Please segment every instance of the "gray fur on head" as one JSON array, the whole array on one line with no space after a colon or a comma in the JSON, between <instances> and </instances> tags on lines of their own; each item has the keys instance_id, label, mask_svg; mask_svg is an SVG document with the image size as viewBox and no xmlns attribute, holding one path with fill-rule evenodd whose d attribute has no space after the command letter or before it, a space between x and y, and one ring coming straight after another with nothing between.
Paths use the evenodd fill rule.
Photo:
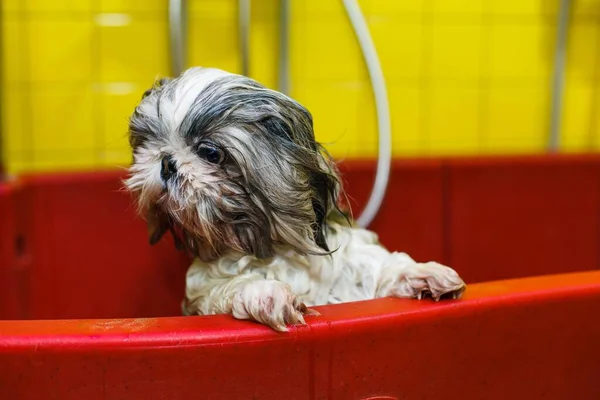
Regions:
<instances>
[{"instance_id":1,"label":"gray fur on head","mask_svg":"<svg viewBox=\"0 0 600 400\"><path fill-rule=\"evenodd\" d=\"M287 246L302 254L329 254L325 238L327 217L337 206L337 197L341 189L335 165L314 138L312 118L308 110L294 100L276 91L268 89L251 79L219 70L204 68L191 68L175 79L162 79L146 92L130 119L130 141L135 158L125 185L137 196L140 211L148 220L151 244L157 242L169 229L177 242L204 260L215 259L230 250L251 254L259 258L272 257L277 246Z\"/></svg>"}]
</instances>

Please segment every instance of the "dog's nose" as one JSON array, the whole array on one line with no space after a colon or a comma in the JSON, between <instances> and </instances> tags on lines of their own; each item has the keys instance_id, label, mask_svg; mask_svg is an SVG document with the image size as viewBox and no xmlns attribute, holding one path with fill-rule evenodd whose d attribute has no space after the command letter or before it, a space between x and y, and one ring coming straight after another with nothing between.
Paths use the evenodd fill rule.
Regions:
<instances>
[{"instance_id":1,"label":"dog's nose","mask_svg":"<svg viewBox=\"0 0 600 400\"><path fill-rule=\"evenodd\" d=\"M164 156L161 162L161 177L164 182L167 182L172 176L176 174L176 171L177 173L175 161L174 161L172 156L168 155Z\"/></svg>"}]
</instances>

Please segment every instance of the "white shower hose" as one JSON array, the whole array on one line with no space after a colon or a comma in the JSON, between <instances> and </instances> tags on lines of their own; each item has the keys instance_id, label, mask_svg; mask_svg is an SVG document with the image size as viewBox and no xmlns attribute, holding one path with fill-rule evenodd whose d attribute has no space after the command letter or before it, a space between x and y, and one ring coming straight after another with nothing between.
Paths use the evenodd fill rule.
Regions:
<instances>
[{"instance_id":1,"label":"white shower hose","mask_svg":"<svg viewBox=\"0 0 600 400\"><path fill-rule=\"evenodd\" d=\"M357 0L343 0L344 6L362 51L369 74L374 95L377 115L378 133L378 159L376 175L371 194L366 206L357 221L358 225L362 227L368 227L377 214L385 196L390 174L392 154L392 145L390 112L385 82L378 56L365 19L358 4Z\"/></svg>"}]
</instances>

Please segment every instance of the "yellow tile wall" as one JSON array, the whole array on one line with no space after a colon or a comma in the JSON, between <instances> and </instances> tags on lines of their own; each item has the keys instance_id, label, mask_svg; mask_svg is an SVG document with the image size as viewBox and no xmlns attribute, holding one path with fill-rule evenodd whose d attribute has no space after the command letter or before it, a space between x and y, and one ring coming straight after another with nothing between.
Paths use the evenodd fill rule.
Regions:
<instances>
[{"instance_id":1,"label":"yellow tile wall","mask_svg":"<svg viewBox=\"0 0 600 400\"><path fill-rule=\"evenodd\" d=\"M387 83L392 117L394 154L400 156L543 152L547 141L557 0L360 0L382 62ZM4 163L11 172L38 170L94 168L128 165L130 153L127 142L127 119L143 91L159 76L169 73L166 0L2 0L2 135ZM292 0L291 53L292 95L310 108L314 114L317 137L338 158L368 157L376 154L376 117L368 75L341 0ZM600 0L574 0L570 25L562 146L563 151L596 151L600 149ZM240 73L236 0L189 0L189 65L214 66ZM278 0L252 0L251 76L276 89L277 85Z\"/></svg>"}]
</instances>

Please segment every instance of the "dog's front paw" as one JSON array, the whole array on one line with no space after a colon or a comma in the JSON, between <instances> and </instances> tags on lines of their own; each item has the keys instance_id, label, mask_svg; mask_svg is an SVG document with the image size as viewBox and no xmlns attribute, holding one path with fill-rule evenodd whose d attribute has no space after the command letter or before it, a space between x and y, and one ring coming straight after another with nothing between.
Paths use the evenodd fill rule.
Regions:
<instances>
[{"instance_id":1,"label":"dog's front paw","mask_svg":"<svg viewBox=\"0 0 600 400\"><path fill-rule=\"evenodd\" d=\"M394 286L391 295L397 297L404 297L421 299L430 296L437 301L444 297L455 299L459 299L466 288L466 285L455 270L435 262L429 262L427 263L417 263L407 268Z\"/></svg>"},{"instance_id":2,"label":"dog's front paw","mask_svg":"<svg viewBox=\"0 0 600 400\"><path fill-rule=\"evenodd\" d=\"M304 315L319 315L316 311L308 309L304 303L292 292L291 287L287 284L279 281L271 280L261 280L246 284L234 297L232 307L232 314L234 318L248 320L253 320L269 326L277 331L284 332L288 330L285 324L305 324Z\"/></svg>"}]
</instances>

